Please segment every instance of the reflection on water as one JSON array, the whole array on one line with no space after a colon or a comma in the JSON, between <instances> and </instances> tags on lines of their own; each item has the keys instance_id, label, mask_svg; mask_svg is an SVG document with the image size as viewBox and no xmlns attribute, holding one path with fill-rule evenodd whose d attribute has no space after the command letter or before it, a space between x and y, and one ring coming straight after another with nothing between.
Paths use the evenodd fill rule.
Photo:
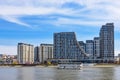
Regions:
<instances>
[{"instance_id":1,"label":"reflection on water","mask_svg":"<svg viewBox=\"0 0 120 80\"><path fill-rule=\"evenodd\" d=\"M120 67L106 68L84 68L81 70L59 70L55 68L50 68L46 67L42 68L38 67L18 67L20 68L14 67L0 67L0 80L120 80L119 78L120 74Z\"/></svg>"},{"instance_id":2,"label":"reflection on water","mask_svg":"<svg viewBox=\"0 0 120 80\"><path fill-rule=\"evenodd\" d=\"M17 75L16 73L17 80L34 80L34 75L35 73L34 68L30 67L26 67L24 68L18 68L17 71Z\"/></svg>"}]
</instances>

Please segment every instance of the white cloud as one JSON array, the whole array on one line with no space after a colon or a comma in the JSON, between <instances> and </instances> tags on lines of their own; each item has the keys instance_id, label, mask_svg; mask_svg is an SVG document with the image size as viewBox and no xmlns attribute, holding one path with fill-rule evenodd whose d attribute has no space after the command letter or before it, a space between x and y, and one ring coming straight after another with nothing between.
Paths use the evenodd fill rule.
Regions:
<instances>
[{"instance_id":1,"label":"white cloud","mask_svg":"<svg viewBox=\"0 0 120 80\"><path fill-rule=\"evenodd\" d=\"M0 45L0 54L10 54L8 55L12 54L10 55L17 54L17 46L6 46Z\"/></svg>"},{"instance_id":2,"label":"white cloud","mask_svg":"<svg viewBox=\"0 0 120 80\"><path fill-rule=\"evenodd\" d=\"M6 43L8 44L6 45L0 45L0 54L10 54L8 55L13 54L11 55L15 54L16 56L17 52L17 44L20 43L25 43L34 45L35 46L33 47L38 46L42 43L46 43L51 44L53 43L52 38L42 39L44 38L40 39L8 39L10 40L4 39L0 39L1 43L0 41L0 44L6 44ZM7 43L9 41L11 43ZM3 43L4 41L5 43Z\"/></svg>"},{"instance_id":3,"label":"white cloud","mask_svg":"<svg viewBox=\"0 0 120 80\"><path fill-rule=\"evenodd\" d=\"M120 13L120 3L118 3L120 0L114 0L116 1L110 0L19 0L21 1L15 0L0 0L0 12L1 18L6 20L10 22L16 23L25 26L30 26L30 25L20 20L18 17L29 15L50 15L54 16L54 14L57 14L71 16L68 18L62 18L61 16L57 16L57 20L52 22L53 21L47 21L49 25L49 23L57 25L69 24L86 25L90 26L88 25L94 26L99 25L99 26L108 22L114 22L115 24L116 30L120 31L120 22L119 24L120 18L119 19ZM72 8L72 9L68 7L66 8L62 8L63 5L70 2L75 3L81 6L85 6L79 9L76 9ZM13 17L16 16L18 16L17 17ZM77 19L74 18L78 17L77 18Z\"/></svg>"},{"instance_id":4,"label":"white cloud","mask_svg":"<svg viewBox=\"0 0 120 80\"><path fill-rule=\"evenodd\" d=\"M96 26L100 26L108 22L114 22L115 24L116 30L120 31L120 0L85 0L18 0L0 0L0 18L10 22L25 26L27 27L31 27L31 25L19 19L21 17L35 15L50 15L54 16L54 14L66 15L70 17L65 17L57 16L57 19L54 21L49 20L45 23L47 24L48 23L60 26L61 25L81 25ZM73 3L75 3L83 7L77 9L73 7L74 8L70 8L68 7L62 8L63 5L70 2ZM3 46L2 50L4 48ZM116 52L118 50L117 48ZM5 51L10 51L8 50L7 50ZM4 51L3 51L1 52L6 52ZM7 49L9 49L8 47Z\"/></svg>"},{"instance_id":5,"label":"white cloud","mask_svg":"<svg viewBox=\"0 0 120 80\"><path fill-rule=\"evenodd\" d=\"M120 25L118 22L120 19L118 16L120 16L120 4L119 2L120 0L114 0L116 1L110 0L19 0L21 1L15 0L0 0L0 14L2 17L2 19L22 25L27 26L29 26L30 25L24 22L23 22L16 17L13 17L13 15L16 16L21 17L19 16L34 15L51 15L58 14L65 15L73 17L81 17L81 16L84 18L78 18L80 19L78 20L74 19L74 21L73 22L72 18L68 18L67 23L63 22L67 20L64 20L62 21L60 16L59 15L57 23L59 26L59 23L62 24L68 24L72 22L74 24L80 24L96 25L97 23L99 24L105 22L113 22L117 23L117 26ZM85 6L79 9L76 9L72 8L72 9L68 7L66 8L62 8L63 5L70 2L75 3L81 6ZM87 21L87 19L83 21L82 19L85 18L87 18L92 21ZM59 22L60 20L62 22ZM81 22L78 22L79 21Z\"/></svg>"},{"instance_id":6,"label":"white cloud","mask_svg":"<svg viewBox=\"0 0 120 80\"><path fill-rule=\"evenodd\" d=\"M60 18L56 21L55 22L56 26L57 24L62 25L68 25L66 24L75 25L88 25L95 26L99 26L105 23L104 21L91 21L87 20L89 21L86 20L74 19L72 19L64 18Z\"/></svg>"},{"instance_id":7,"label":"white cloud","mask_svg":"<svg viewBox=\"0 0 120 80\"><path fill-rule=\"evenodd\" d=\"M22 25L28 27L30 27L30 25L25 23L21 21L16 17L6 16L1 16L1 18L5 20L13 23L18 23L16 24Z\"/></svg>"},{"instance_id":8,"label":"white cloud","mask_svg":"<svg viewBox=\"0 0 120 80\"><path fill-rule=\"evenodd\" d=\"M120 17L119 19L120 13L120 4L119 2L120 0L114 0L116 1L110 0L58 0L60 1L56 0L19 0L21 1L15 0L0 0L0 18L1 18L10 22L15 23L28 27L30 27L30 25L20 20L19 17L29 15L52 15L57 14L66 15L72 17L76 17L74 18L68 18L64 17L64 18L59 16L58 15L57 20L53 21L49 21L49 20L44 23L49 24L49 23L57 26L66 25L82 25L95 26L99 26L99 27L107 22L114 22L115 24L115 30L120 31ZM61 8L62 5L69 2L71 2L76 3L84 7L80 9L73 9L66 7L68 8ZM82 16L83 18L81 18ZM84 18L84 20L82 19Z\"/></svg>"}]
</instances>

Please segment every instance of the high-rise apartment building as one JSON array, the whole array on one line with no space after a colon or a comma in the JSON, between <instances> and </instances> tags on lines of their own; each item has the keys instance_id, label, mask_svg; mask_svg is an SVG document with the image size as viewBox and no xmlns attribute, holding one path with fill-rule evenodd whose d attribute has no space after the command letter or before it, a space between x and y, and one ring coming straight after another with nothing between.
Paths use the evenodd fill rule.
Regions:
<instances>
[{"instance_id":1,"label":"high-rise apartment building","mask_svg":"<svg viewBox=\"0 0 120 80\"><path fill-rule=\"evenodd\" d=\"M36 46L34 49L34 62L37 63L39 62L39 46Z\"/></svg>"},{"instance_id":2,"label":"high-rise apartment building","mask_svg":"<svg viewBox=\"0 0 120 80\"><path fill-rule=\"evenodd\" d=\"M62 32L60 33L54 33L54 59L68 59L81 60L81 54L84 53L85 54L84 50L81 48L76 38L76 36L74 32Z\"/></svg>"},{"instance_id":3,"label":"high-rise apartment building","mask_svg":"<svg viewBox=\"0 0 120 80\"><path fill-rule=\"evenodd\" d=\"M99 37L94 37L94 40L86 40L86 43L82 42L84 41L79 41L79 43L81 47L86 53L88 56L85 56L83 53L81 56L82 60L80 61L87 62L96 62L100 61L100 42Z\"/></svg>"},{"instance_id":4,"label":"high-rise apartment building","mask_svg":"<svg viewBox=\"0 0 120 80\"><path fill-rule=\"evenodd\" d=\"M79 45L80 45L84 52L87 52L85 51L86 49L86 43L85 43L82 41L78 41ZM81 61L85 61L86 58L87 60L87 56L83 54L81 54Z\"/></svg>"},{"instance_id":5,"label":"high-rise apartment building","mask_svg":"<svg viewBox=\"0 0 120 80\"><path fill-rule=\"evenodd\" d=\"M114 24L112 23L107 23L106 25L102 25L102 27L100 31L100 55L104 62L107 62L115 60L114 59Z\"/></svg>"},{"instance_id":6,"label":"high-rise apartment building","mask_svg":"<svg viewBox=\"0 0 120 80\"><path fill-rule=\"evenodd\" d=\"M86 44L82 41L78 41L79 44L84 51L85 51L86 47L85 48Z\"/></svg>"},{"instance_id":7,"label":"high-rise apartment building","mask_svg":"<svg viewBox=\"0 0 120 80\"><path fill-rule=\"evenodd\" d=\"M94 41L93 39L94 43L94 51L93 56L94 54L94 59L99 59L100 57L100 38L98 37L94 37Z\"/></svg>"},{"instance_id":8,"label":"high-rise apartment building","mask_svg":"<svg viewBox=\"0 0 120 80\"><path fill-rule=\"evenodd\" d=\"M40 47L39 51L40 49L39 55L39 59L40 63L44 63L44 61L46 61L50 59L53 59L53 44L42 44L41 43Z\"/></svg>"},{"instance_id":9,"label":"high-rise apartment building","mask_svg":"<svg viewBox=\"0 0 120 80\"><path fill-rule=\"evenodd\" d=\"M30 64L34 63L34 49L33 45L29 44L22 43L18 43L17 50L18 58L18 62L21 64Z\"/></svg>"},{"instance_id":10,"label":"high-rise apartment building","mask_svg":"<svg viewBox=\"0 0 120 80\"><path fill-rule=\"evenodd\" d=\"M90 60L94 59L94 41L92 40L86 40L86 53L90 55L89 56L88 59Z\"/></svg>"}]
</instances>

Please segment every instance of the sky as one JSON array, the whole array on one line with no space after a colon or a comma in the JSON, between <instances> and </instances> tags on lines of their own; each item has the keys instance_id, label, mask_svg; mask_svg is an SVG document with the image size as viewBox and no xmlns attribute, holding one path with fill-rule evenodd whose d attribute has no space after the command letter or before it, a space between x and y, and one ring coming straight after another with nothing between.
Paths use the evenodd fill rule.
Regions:
<instances>
[{"instance_id":1,"label":"sky","mask_svg":"<svg viewBox=\"0 0 120 80\"><path fill-rule=\"evenodd\" d=\"M0 54L17 54L17 44L20 42L32 44L35 46L39 46L42 43L53 43L53 34L57 32L75 32L77 37L77 40L80 41L93 40L94 37L98 37L101 26L106 24L107 23L114 23L115 29L115 55L117 55L120 51L120 36L119 38L120 30L120 0L18 0L0 0Z\"/></svg>"}]
</instances>

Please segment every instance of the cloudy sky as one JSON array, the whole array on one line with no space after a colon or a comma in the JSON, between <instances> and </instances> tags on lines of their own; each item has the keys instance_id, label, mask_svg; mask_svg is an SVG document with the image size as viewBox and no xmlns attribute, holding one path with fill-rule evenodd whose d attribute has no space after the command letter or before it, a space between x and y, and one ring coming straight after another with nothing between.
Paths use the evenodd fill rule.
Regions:
<instances>
[{"instance_id":1,"label":"cloudy sky","mask_svg":"<svg viewBox=\"0 0 120 80\"><path fill-rule=\"evenodd\" d=\"M0 0L0 54L17 54L17 49L16 47L18 42L30 43L35 45L36 46L41 44L39 43L53 43L53 33L58 32L63 32L74 31L76 34L78 42L79 41L83 40L83 41L87 40L91 40L95 37L99 36L99 31L102 25L107 24L105 23L113 22L115 26L115 50L116 56L120 51L120 37L118 36L120 33L120 0L18 0Z\"/></svg>"}]
</instances>

